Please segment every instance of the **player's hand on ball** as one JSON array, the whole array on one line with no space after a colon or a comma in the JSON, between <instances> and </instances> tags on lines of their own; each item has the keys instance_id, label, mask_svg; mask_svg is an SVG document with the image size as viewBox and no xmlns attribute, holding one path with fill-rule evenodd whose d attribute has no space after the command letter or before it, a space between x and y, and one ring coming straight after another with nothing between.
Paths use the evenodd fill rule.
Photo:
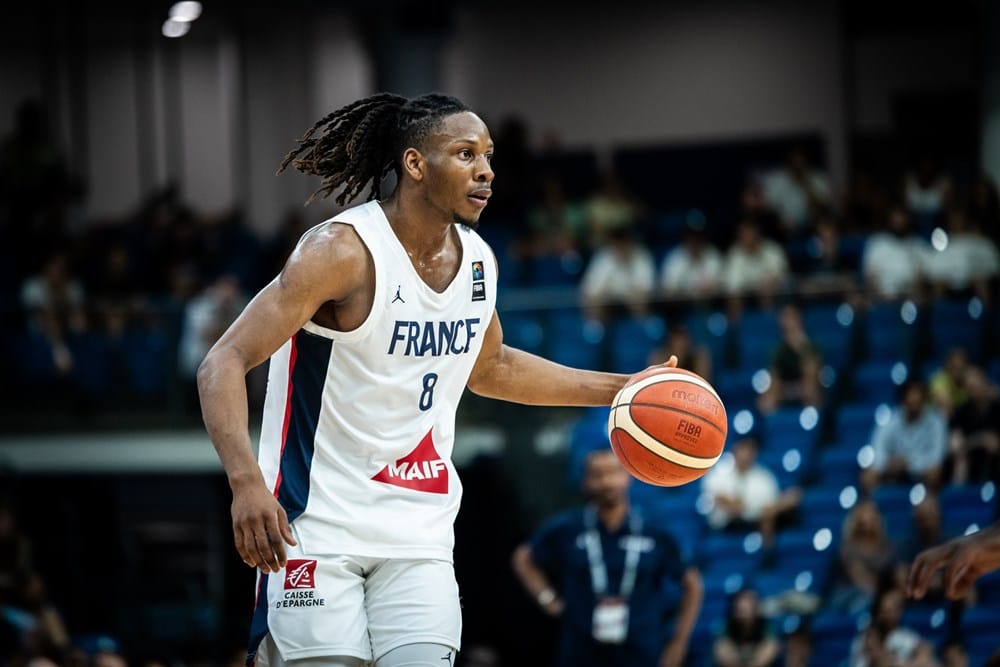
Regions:
<instances>
[{"instance_id":1,"label":"player's hand on ball","mask_svg":"<svg viewBox=\"0 0 1000 667\"><path fill-rule=\"evenodd\" d=\"M274 497L263 484L257 483L234 489L231 510L235 545L243 561L249 566L259 568L266 573L274 573L285 567L287 560L285 544L296 545L285 511Z\"/></svg>"}]
</instances>

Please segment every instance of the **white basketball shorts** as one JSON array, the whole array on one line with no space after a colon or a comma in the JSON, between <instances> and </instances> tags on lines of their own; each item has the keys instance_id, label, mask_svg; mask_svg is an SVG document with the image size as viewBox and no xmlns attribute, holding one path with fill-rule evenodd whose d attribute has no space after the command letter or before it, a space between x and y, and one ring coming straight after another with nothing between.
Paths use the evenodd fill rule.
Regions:
<instances>
[{"instance_id":1,"label":"white basketball shorts","mask_svg":"<svg viewBox=\"0 0 1000 667\"><path fill-rule=\"evenodd\" d=\"M296 547L290 547L287 567L275 574L258 574L257 598L252 621L248 665L253 661L264 637L269 636L264 648L278 651L282 661L325 656L351 656L372 662L398 646L415 643L433 643L459 649L462 625L458 589L452 563L440 560L422 559L388 559L351 556L306 556Z\"/></svg>"}]
</instances>

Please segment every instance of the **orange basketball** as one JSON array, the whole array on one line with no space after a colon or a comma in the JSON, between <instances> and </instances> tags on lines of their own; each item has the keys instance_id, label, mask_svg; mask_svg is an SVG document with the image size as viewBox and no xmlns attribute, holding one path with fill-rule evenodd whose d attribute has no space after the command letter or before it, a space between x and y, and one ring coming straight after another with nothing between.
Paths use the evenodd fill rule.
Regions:
<instances>
[{"instance_id":1,"label":"orange basketball","mask_svg":"<svg viewBox=\"0 0 1000 667\"><path fill-rule=\"evenodd\" d=\"M657 486L679 486L700 478L717 462L723 451L728 429L726 410L716 391L706 380L692 372L676 368L659 367L636 375L619 392L612 403L609 421L609 435L612 448L627 470L637 479Z\"/></svg>"}]
</instances>

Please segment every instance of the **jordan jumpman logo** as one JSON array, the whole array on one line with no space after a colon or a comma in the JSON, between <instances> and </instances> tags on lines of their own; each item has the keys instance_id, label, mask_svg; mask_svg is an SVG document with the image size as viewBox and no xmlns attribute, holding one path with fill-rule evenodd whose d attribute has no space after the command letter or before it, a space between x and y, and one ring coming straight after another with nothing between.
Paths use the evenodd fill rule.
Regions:
<instances>
[{"instance_id":1,"label":"jordan jumpman logo","mask_svg":"<svg viewBox=\"0 0 1000 667\"><path fill-rule=\"evenodd\" d=\"M404 303L405 303L405 300L400 296L401 285L397 287L397 291L395 296L391 303L395 303L397 301Z\"/></svg>"}]
</instances>

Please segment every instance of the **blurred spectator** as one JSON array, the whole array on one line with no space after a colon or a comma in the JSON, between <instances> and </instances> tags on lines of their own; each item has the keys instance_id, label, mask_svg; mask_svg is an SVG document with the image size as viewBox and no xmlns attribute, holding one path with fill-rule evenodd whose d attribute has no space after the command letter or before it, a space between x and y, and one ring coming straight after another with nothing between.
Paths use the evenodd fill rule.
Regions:
<instances>
[{"instance_id":1,"label":"blurred spectator","mask_svg":"<svg viewBox=\"0 0 1000 667\"><path fill-rule=\"evenodd\" d=\"M10 600L14 592L18 574L28 569L30 561L30 545L28 540L21 532L17 524L16 516L9 506L0 504L0 605Z\"/></svg>"},{"instance_id":2,"label":"blurred spectator","mask_svg":"<svg viewBox=\"0 0 1000 667\"><path fill-rule=\"evenodd\" d=\"M780 649L780 643L771 630L760 609L758 594L752 589L743 589L732 595L723 632L713 642L713 656L718 667L767 667L776 663Z\"/></svg>"},{"instance_id":3,"label":"blurred spectator","mask_svg":"<svg viewBox=\"0 0 1000 667\"><path fill-rule=\"evenodd\" d=\"M969 667L969 657L966 649L963 643L955 638L946 642L941 650L941 661L942 667Z\"/></svg>"},{"instance_id":4,"label":"blurred spectator","mask_svg":"<svg viewBox=\"0 0 1000 667\"><path fill-rule=\"evenodd\" d=\"M901 588L891 587L880 592L873 605L872 618L869 626L856 637L852 644L847 667L878 667L894 665L905 665L909 667L937 667L939 664L934 654L933 645L914 631L900 625L904 609L905 598Z\"/></svg>"},{"instance_id":5,"label":"blurred spectator","mask_svg":"<svg viewBox=\"0 0 1000 667\"><path fill-rule=\"evenodd\" d=\"M712 360L710 351L705 347L695 343L688 330L683 324L676 324L669 327L668 335L663 345L653 350L648 361L652 365L665 363L671 355L676 355L678 360L677 367L692 371L710 382L712 378Z\"/></svg>"},{"instance_id":6,"label":"blurred spectator","mask_svg":"<svg viewBox=\"0 0 1000 667\"><path fill-rule=\"evenodd\" d=\"M1000 399L996 388L981 369L970 366L965 372L965 389L968 394L968 400L954 411L950 421L949 449L953 464L951 481L957 485L972 481L984 481L988 479L998 479L1000 464Z\"/></svg>"},{"instance_id":7,"label":"blurred spectator","mask_svg":"<svg viewBox=\"0 0 1000 667\"><path fill-rule=\"evenodd\" d=\"M588 317L592 319L606 319L612 316L618 308L623 307L633 316L638 317L646 313L655 283L655 265L651 252L639 241L628 227L617 227L609 232L606 243L597 250L584 271L580 285L582 300Z\"/></svg>"},{"instance_id":8,"label":"blurred spectator","mask_svg":"<svg viewBox=\"0 0 1000 667\"><path fill-rule=\"evenodd\" d=\"M835 576L828 603L833 609L854 614L868 609L878 588L879 580L886 572L890 572L895 559L894 548L886 533L883 516L872 500L866 499L858 502L850 511L844 520Z\"/></svg>"},{"instance_id":9,"label":"blurred spectator","mask_svg":"<svg viewBox=\"0 0 1000 667\"><path fill-rule=\"evenodd\" d=\"M262 246L261 254L260 283L266 284L279 274L292 251L309 228L299 207L287 211L275 231Z\"/></svg>"},{"instance_id":10,"label":"blurred spectator","mask_svg":"<svg viewBox=\"0 0 1000 667\"><path fill-rule=\"evenodd\" d=\"M797 269L800 274L799 288L803 293L827 295L843 293L856 287L854 275L857 268L856 258L849 255L842 240L836 219L827 213L817 217L813 233L804 240L805 252Z\"/></svg>"},{"instance_id":11,"label":"blurred spectator","mask_svg":"<svg viewBox=\"0 0 1000 667\"><path fill-rule=\"evenodd\" d=\"M13 602L4 609L4 614L7 619L17 618L22 634L24 646L30 654L41 655L55 655L65 650L70 646L69 635L61 615L48 598L44 580L37 572L25 571L19 574L16 594Z\"/></svg>"},{"instance_id":12,"label":"blurred spectator","mask_svg":"<svg viewBox=\"0 0 1000 667\"><path fill-rule=\"evenodd\" d=\"M782 667L809 667L813 654L813 642L812 633L807 626L801 625L786 636L784 642Z\"/></svg>"},{"instance_id":13,"label":"blurred spectator","mask_svg":"<svg viewBox=\"0 0 1000 667\"><path fill-rule=\"evenodd\" d=\"M981 172L974 182L968 208L968 216L987 237L991 239L996 246L1000 247L1000 196L994 183L987 172Z\"/></svg>"},{"instance_id":14,"label":"blurred spectator","mask_svg":"<svg viewBox=\"0 0 1000 667\"><path fill-rule=\"evenodd\" d=\"M127 661L121 653L116 650L104 649L97 652L91 659L91 667L128 667Z\"/></svg>"},{"instance_id":15,"label":"blurred spectator","mask_svg":"<svg viewBox=\"0 0 1000 667\"><path fill-rule=\"evenodd\" d=\"M760 396L758 406L761 413L768 414L782 406L820 406L822 399L822 386L820 382L820 372L822 364L822 354L812 342L805 331L799 309L791 304L781 307L779 322L782 339L773 353L769 369L771 382L767 390Z\"/></svg>"},{"instance_id":16,"label":"blurred spectator","mask_svg":"<svg viewBox=\"0 0 1000 667\"><path fill-rule=\"evenodd\" d=\"M880 483L889 482L903 483L921 481L933 490L938 489L941 478L941 468L948 450L946 421L939 410L927 402L927 387L921 380L909 379L901 388L901 404L894 409L888 421L875 427L871 442L874 452L873 464L862 472L862 483L866 490L871 491Z\"/></svg>"},{"instance_id":17,"label":"blurred spectator","mask_svg":"<svg viewBox=\"0 0 1000 667\"><path fill-rule=\"evenodd\" d=\"M949 211L947 218L947 236L939 250L929 255L927 267L928 276L938 297L949 295L966 296L971 293L987 303L991 302L991 282L1000 272L1000 254L991 239L982 235L976 222L969 219L961 209L954 208Z\"/></svg>"},{"instance_id":18,"label":"blurred spectator","mask_svg":"<svg viewBox=\"0 0 1000 667\"><path fill-rule=\"evenodd\" d=\"M661 286L664 297L668 299L692 299L699 300L712 297L718 294L722 285L723 267L723 259L721 253L707 240L705 230L689 227L684 232L682 243L670 251L664 259L661 269Z\"/></svg>"},{"instance_id":19,"label":"blurred spectator","mask_svg":"<svg viewBox=\"0 0 1000 667\"><path fill-rule=\"evenodd\" d=\"M643 208L627 191L620 177L614 171L607 171L602 176L599 189L586 200L584 207L589 233L589 242L592 249L603 245L612 233L619 230L634 230L638 223L644 216Z\"/></svg>"},{"instance_id":20,"label":"blurred spectator","mask_svg":"<svg viewBox=\"0 0 1000 667\"><path fill-rule=\"evenodd\" d=\"M964 348L957 347L949 350L941 367L932 373L928 381L929 396L934 405L938 408L945 417L949 417L955 408L963 404L967 399L967 395L965 387L965 374L969 367L968 356Z\"/></svg>"},{"instance_id":21,"label":"blurred spectator","mask_svg":"<svg viewBox=\"0 0 1000 667\"><path fill-rule=\"evenodd\" d=\"M778 216L786 235L790 237L803 233L816 213L829 207L832 201L830 181L826 173L811 166L807 155L804 149L797 147L790 152L784 165L765 175L763 181L763 192L765 200Z\"/></svg>"},{"instance_id":22,"label":"blurred spectator","mask_svg":"<svg viewBox=\"0 0 1000 667\"><path fill-rule=\"evenodd\" d=\"M770 546L780 524L789 520L796 510L801 499L801 490L795 487L781 492L776 476L768 469L757 461L759 445L754 437L743 437L732 446L733 465L717 465L702 479L701 490L713 499L712 508L707 517L709 525L715 530L742 531L759 530L765 545Z\"/></svg>"},{"instance_id":23,"label":"blurred spectator","mask_svg":"<svg viewBox=\"0 0 1000 667\"><path fill-rule=\"evenodd\" d=\"M495 222L502 221L503 227L521 239L527 235L527 211L537 185L537 178L534 158L529 141L529 125L525 118L513 114L501 119L493 134L497 146L503 149L498 150L491 163L493 170L497 175L496 187L490 200L491 220Z\"/></svg>"},{"instance_id":24,"label":"blurred spectator","mask_svg":"<svg viewBox=\"0 0 1000 667\"><path fill-rule=\"evenodd\" d=\"M185 309L178 355L180 373L193 407L197 405L196 375L198 367L208 351L246 306L247 300L236 278L230 275L224 275L208 287L198 296L190 300Z\"/></svg>"},{"instance_id":25,"label":"blurred spectator","mask_svg":"<svg viewBox=\"0 0 1000 667\"><path fill-rule=\"evenodd\" d=\"M752 181L744 187L741 193L739 219L751 220L755 223L763 236L779 242L784 242L786 233L778 216L765 200L761 184Z\"/></svg>"},{"instance_id":26,"label":"blurred spectator","mask_svg":"<svg viewBox=\"0 0 1000 667\"><path fill-rule=\"evenodd\" d=\"M540 201L529 210L528 216L530 235L525 243L521 254L530 256L559 255L568 252L575 252L587 245L587 217L582 205L568 200L562 180L555 174L548 174L541 181L542 196Z\"/></svg>"},{"instance_id":27,"label":"blurred spectator","mask_svg":"<svg viewBox=\"0 0 1000 667\"><path fill-rule=\"evenodd\" d=\"M631 479L612 449L604 448L590 452L586 459L583 484L589 503L586 508L566 511L545 524L530 541L516 548L511 563L522 584L547 614L562 619L557 663L558 667L681 667L688 649L688 642L702 603L702 581L698 570L684 562L674 537L652 522L646 522L630 505L628 491ZM664 586L669 583L681 586L681 596L672 635L666 632L668 616Z\"/></svg>"},{"instance_id":28,"label":"blurred spectator","mask_svg":"<svg viewBox=\"0 0 1000 667\"><path fill-rule=\"evenodd\" d=\"M931 249L927 241L913 232L910 217L905 208L897 205L891 209L885 230L872 235L865 246L862 258L862 269L867 284L875 296L885 299L893 299L916 294L925 275Z\"/></svg>"},{"instance_id":29,"label":"blurred spectator","mask_svg":"<svg viewBox=\"0 0 1000 667\"><path fill-rule=\"evenodd\" d=\"M70 274L68 257L63 253L57 252L46 261L41 273L26 279L21 290L21 302L29 316L29 328L45 338L51 349L53 362L57 371L62 374L69 374L73 367L73 359L67 340L71 332L85 331L86 325L84 291L78 279Z\"/></svg>"},{"instance_id":30,"label":"blurred spectator","mask_svg":"<svg viewBox=\"0 0 1000 667\"><path fill-rule=\"evenodd\" d=\"M742 305L743 299L754 296L758 298L762 305L770 305L774 296L783 286L788 276L789 268L787 259L782 247L773 241L762 237L756 223L745 219L738 224L735 241L729 249L726 259L724 273L724 283L726 290L733 298L731 304L738 313Z\"/></svg>"},{"instance_id":31,"label":"blurred spectator","mask_svg":"<svg viewBox=\"0 0 1000 667\"><path fill-rule=\"evenodd\" d=\"M915 169L904 175L903 182L903 192L907 209L914 215L921 230L929 230L951 202L953 192L950 179L928 155L919 159Z\"/></svg>"},{"instance_id":32,"label":"blurred spectator","mask_svg":"<svg viewBox=\"0 0 1000 667\"><path fill-rule=\"evenodd\" d=\"M844 193L841 210L846 230L854 232L867 233L877 229L888 216L890 205L890 196L887 190L877 184L870 174L862 168L855 170L849 181Z\"/></svg>"}]
</instances>

